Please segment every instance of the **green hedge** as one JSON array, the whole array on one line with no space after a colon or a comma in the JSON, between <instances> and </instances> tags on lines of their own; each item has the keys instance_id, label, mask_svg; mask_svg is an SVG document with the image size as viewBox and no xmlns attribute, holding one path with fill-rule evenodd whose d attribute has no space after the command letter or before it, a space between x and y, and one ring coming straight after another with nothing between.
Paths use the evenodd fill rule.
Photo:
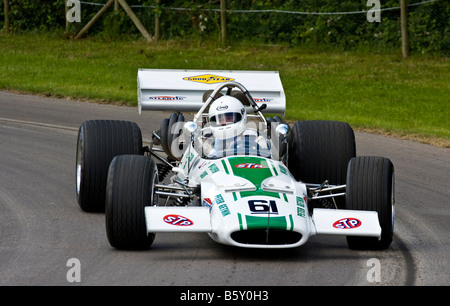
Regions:
<instances>
[{"instance_id":1,"label":"green hedge","mask_svg":"<svg viewBox=\"0 0 450 306\"><path fill-rule=\"evenodd\" d=\"M286 0L242 0L238 1L228 0L227 36L230 42L243 40L248 41L297 45L305 44L347 50L358 48L373 50L389 50L398 49L400 45L400 10L381 11L381 23L369 23L365 14L313 15L287 14L270 12L260 13L248 13L234 12L238 10L277 10L303 12L354 12L371 9L366 6L367 0ZM202 1L162 0L158 8L154 0L128 0L129 5L145 5L145 8L132 8L151 34L154 30L154 17L156 12L161 15L161 27L162 39L175 39L183 37L218 40L220 31L220 12L210 10L219 8L219 1ZM450 55L450 2L446 0L439 0L435 2L408 7L409 18L410 50L416 53ZM11 4L10 20L12 32L39 30L65 30L65 17L64 0L53 1L45 0L10 0ZM115 12L111 8L88 35L99 35L109 39L125 36L139 37L139 33L123 11ZM70 25L70 32L75 33L94 16L101 7L82 3L82 24L74 23ZM399 0L381 0L382 8L399 7ZM0 13L0 27L4 25L3 6ZM106 3L106 0L86 0L87 2ZM410 5L423 0L409 0ZM170 8L189 8L189 10L174 10Z\"/></svg>"},{"instance_id":2,"label":"green hedge","mask_svg":"<svg viewBox=\"0 0 450 306\"><path fill-rule=\"evenodd\" d=\"M20 31L26 31L40 29L48 30L61 27L65 24L65 14L64 1L27 0L10 0L10 23L11 30L15 32ZM3 10L4 1L1 1L2 6L1 13L2 28L4 23L4 8Z\"/></svg>"}]
</instances>

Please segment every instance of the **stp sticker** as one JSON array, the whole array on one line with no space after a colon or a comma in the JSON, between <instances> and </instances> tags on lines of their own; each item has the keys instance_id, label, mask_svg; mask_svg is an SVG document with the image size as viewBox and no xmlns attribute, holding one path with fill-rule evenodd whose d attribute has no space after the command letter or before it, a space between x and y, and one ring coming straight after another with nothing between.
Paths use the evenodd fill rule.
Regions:
<instances>
[{"instance_id":1,"label":"stp sticker","mask_svg":"<svg viewBox=\"0 0 450 306\"><path fill-rule=\"evenodd\" d=\"M360 227L362 224L362 223L359 219L353 218L346 218L336 221L333 225L333 227L339 229L352 229Z\"/></svg>"},{"instance_id":2,"label":"stp sticker","mask_svg":"<svg viewBox=\"0 0 450 306\"><path fill-rule=\"evenodd\" d=\"M265 168L265 166L260 164L246 163L242 164L238 164L234 166L237 168L241 168L252 169L258 169Z\"/></svg>"},{"instance_id":3,"label":"stp sticker","mask_svg":"<svg viewBox=\"0 0 450 306\"><path fill-rule=\"evenodd\" d=\"M166 223L177 226L191 226L195 223L194 222L185 217L178 215L166 215L163 219Z\"/></svg>"}]
</instances>

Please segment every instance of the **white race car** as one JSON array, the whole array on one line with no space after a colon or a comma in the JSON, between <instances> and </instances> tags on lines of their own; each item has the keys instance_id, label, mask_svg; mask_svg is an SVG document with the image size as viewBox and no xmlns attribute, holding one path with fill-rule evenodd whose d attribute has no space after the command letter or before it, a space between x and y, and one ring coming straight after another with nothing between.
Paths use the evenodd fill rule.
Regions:
<instances>
[{"instance_id":1,"label":"white race car","mask_svg":"<svg viewBox=\"0 0 450 306\"><path fill-rule=\"evenodd\" d=\"M375 156L356 156L354 132L347 123L332 121L301 121L289 126L277 116L266 118L262 112L285 114L285 95L277 72L154 70L140 70L138 74L139 110L176 110L169 118L162 121L160 130L152 134L152 142L144 147L140 128L135 123L115 120L96 120L84 122L79 129L76 168L76 187L78 203L84 211L105 211L107 236L111 246L120 249L147 249L153 244L156 233L173 232L205 232L218 243L248 248L291 248L303 245L313 235L346 235L349 247L356 249L386 249L392 243L394 228L394 168L389 159ZM186 120L182 112L196 112L190 120Z\"/></svg>"}]
</instances>

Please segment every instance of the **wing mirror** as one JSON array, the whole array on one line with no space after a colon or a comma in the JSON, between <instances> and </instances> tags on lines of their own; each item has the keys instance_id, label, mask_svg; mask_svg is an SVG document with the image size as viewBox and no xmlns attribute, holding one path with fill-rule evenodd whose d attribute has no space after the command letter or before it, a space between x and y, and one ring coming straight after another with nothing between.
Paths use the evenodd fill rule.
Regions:
<instances>
[{"instance_id":1,"label":"wing mirror","mask_svg":"<svg viewBox=\"0 0 450 306\"><path fill-rule=\"evenodd\" d=\"M189 121L185 123L183 127L184 133L189 136L191 136L195 133L197 129L197 125L192 121Z\"/></svg>"},{"instance_id":2,"label":"wing mirror","mask_svg":"<svg viewBox=\"0 0 450 306\"><path fill-rule=\"evenodd\" d=\"M290 132L290 126L285 123L280 123L276 128L276 134L282 139L286 139L288 135Z\"/></svg>"}]
</instances>

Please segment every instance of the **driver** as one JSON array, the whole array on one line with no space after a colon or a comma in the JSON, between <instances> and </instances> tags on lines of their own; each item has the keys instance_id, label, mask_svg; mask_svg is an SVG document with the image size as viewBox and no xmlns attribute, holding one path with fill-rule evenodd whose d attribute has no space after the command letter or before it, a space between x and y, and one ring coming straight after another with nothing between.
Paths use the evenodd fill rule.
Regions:
<instances>
[{"instance_id":1,"label":"driver","mask_svg":"<svg viewBox=\"0 0 450 306\"><path fill-rule=\"evenodd\" d=\"M226 95L219 98L210 105L208 116L210 124L210 129L215 143L210 145L210 150L207 149L208 156L213 157L219 155L228 149L235 149L235 154L243 154L248 153L249 146L248 141L253 140L255 150L254 154L257 154L256 143L263 149L267 149L267 142L263 137L259 136L256 130L246 128L247 122L247 114L245 108L241 102L234 97ZM244 143L240 149L239 147L238 143ZM244 145L246 141L248 145Z\"/></svg>"},{"instance_id":2,"label":"driver","mask_svg":"<svg viewBox=\"0 0 450 306\"><path fill-rule=\"evenodd\" d=\"M245 108L239 100L231 96L222 96L212 103L210 106L208 115L210 123L211 132L216 139L227 139L239 136L245 131L247 122L247 116Z\"/></svg>"}]
</instances>

